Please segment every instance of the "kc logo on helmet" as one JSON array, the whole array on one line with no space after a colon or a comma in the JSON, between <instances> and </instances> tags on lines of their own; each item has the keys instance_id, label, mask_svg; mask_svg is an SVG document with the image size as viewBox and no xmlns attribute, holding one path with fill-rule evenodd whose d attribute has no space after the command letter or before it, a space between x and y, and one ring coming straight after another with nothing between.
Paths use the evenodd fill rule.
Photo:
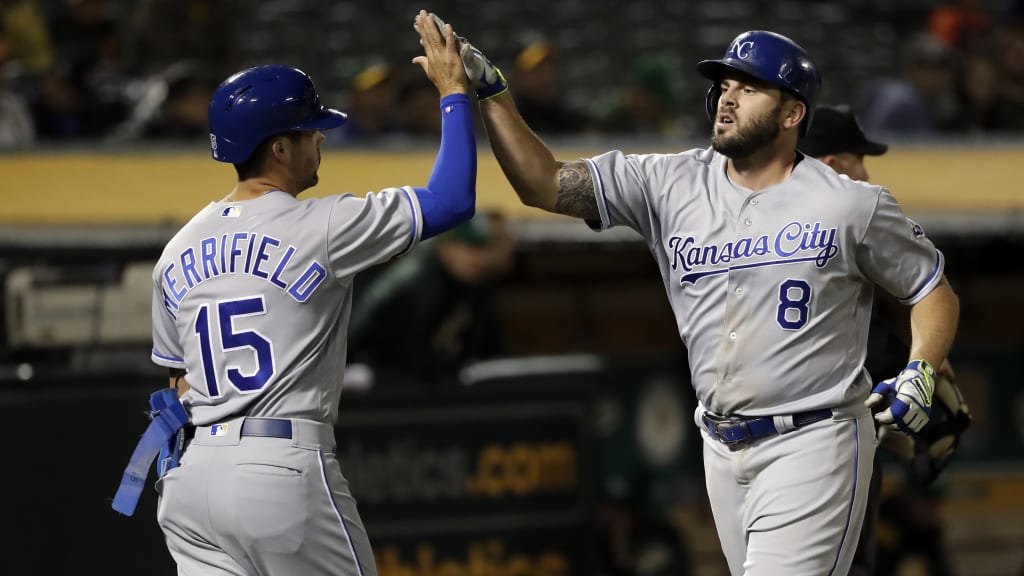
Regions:
<instances>
[{"instance_id":1,"label":"kc logo on helmet","mask_svg":"<svg viewBox=\"0 0 1024 576\"><path fill-rule=\"evenodd\" d=\"M737 58L744 60L750 57L752 51L754 47L754 41L746 41L738 44L735 48L735 54Z\"/></svg>"}]
</instances>

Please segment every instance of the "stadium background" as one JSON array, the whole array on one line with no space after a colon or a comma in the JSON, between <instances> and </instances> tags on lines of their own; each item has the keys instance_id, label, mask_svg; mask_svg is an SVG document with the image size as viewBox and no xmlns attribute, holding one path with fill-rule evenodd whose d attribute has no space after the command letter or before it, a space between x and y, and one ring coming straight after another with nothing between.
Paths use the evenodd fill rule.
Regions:
<instances>
[{"instance_id":1,"label":"stadium background","mask_svg":"<svg viewBox=\"0 0 1024 576\"><path fill-rule=\"evenodd\" d=\"M190 214L231 188L232 170L209 160L202 127L188 124L190 108L165 105L183 93L195 98L234 69L267 61L296 65L314 76L326 101L349 111L381 65L394 76L397 93L412 93L408 61L418 50L409 22L420 4L397 0L330 2L325 0L223 1L1 1L3 94L17 96L36 124L34 138L6 144L0 158L0 277L3 287L0 362L0 413L11 451L3 481L3 506L13 528L3 542L5 573L173 574L155 521L155 493L148 489L135 518L117 518L108 503L144 420L145 397L166 379L149 361L149 269L163 244ZM704 495L684 357L656 270L643 243L629 232L590 233L583 225L519 206L481 138L478 205L507 213L518 242L512 271L494 287L509 359L475 364L440 386L379 380L367 389L346 390L338 426L341 455L375 547L382 575L633 574L725 574ZM976 419L953 466L928 495L929 506L904 518L937 517L941 532L924 533L897 524L882 532L884 545L903 554L896 574L1020 575L1024 563L1024 394L1017 365L1024 355L1024 201L1016 168L1024 157L1024 133L1013 130L1011 112L1002 124L973 123L971 105L954 85L955 121L912 132L897 128L868 134L891 144L890 154L868 160L873 181L888 186L948 256L947 274L962 299L961 329L952 359ZM515 69L525 49L539 44L560 55L561 105L594 119L584 130L554 128L544 137L565 159L609 150L670 151L705 145L704 84L691 69L697 59L717 55L738 31L771 28L795 38L817 58L826 78L822 102L864 105L871 86L883 79L910 77L908 51L945 5L934 1L768 2L573 1L505 2L438 1L425 6L447 17L506 70ZM317 195L425 182L437 144L430 130L405 124L378 137L336 141L325 151ZM649 87L671 94L670 130L633 132L601 124L601 112L633 85L639 60L656 56L659 74ZM950 69L961 76L969 59L983 52L999 67L1002 89L1015 81L1004 36L1019 33L1016 2L983 2L991 26L948 52ZM898 503L903 469L890 458L887 491ZM923 561L930 542L939 544L946 559L938 569ZM48 40L29 33L35 20Z\"/></svg>"}]
</instances>

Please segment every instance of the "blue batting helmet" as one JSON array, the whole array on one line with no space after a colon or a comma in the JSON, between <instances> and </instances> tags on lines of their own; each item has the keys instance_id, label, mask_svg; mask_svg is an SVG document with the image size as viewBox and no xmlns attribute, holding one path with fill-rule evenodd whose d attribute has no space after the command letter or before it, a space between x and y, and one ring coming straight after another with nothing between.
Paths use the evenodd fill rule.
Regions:
<instances>
[{"instance_id":1,"label":"blue batting helmet","mask_svg":"<svg viewBox=\"0 0 1024 576\"><path fill-rule=\"evenodd\" d=\"M291 67L276 65L264 65L238 72L227 79L217 88L211 99L208 116L212 157L216 160L234 164L244 163L263 140L282 133L301 130L324 130L339 127L346 121L346 113L322 106L312 79L302 71Z\"/></svg>"},{"instance_id":2,"label":"blue batting helmet","mask_svg":"<svg viewBox=\"0 0 1024 576\"><path fill-rule=\"evenodd\" d=\"M821 78L816 66L805 50L789 38L773 32L756 30L742 33L731 42L723 58L718 60L705 60L697 63L697 72L713 81L706 98L706 109L709 119L714 121L721 92L720 82L727 69L738 70L793 94L803 102L807 108L806 117L800 128L801 135L807 131L821 84Z\"/></svg>"}]
</instances>

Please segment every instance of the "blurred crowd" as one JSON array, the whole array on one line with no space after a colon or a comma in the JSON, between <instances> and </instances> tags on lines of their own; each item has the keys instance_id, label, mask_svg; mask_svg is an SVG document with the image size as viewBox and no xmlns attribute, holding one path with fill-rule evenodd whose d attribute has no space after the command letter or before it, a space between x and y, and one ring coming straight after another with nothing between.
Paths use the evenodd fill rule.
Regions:
<instances>
[{"instance_id":1,"label":"blurred crowd","mask_svg":"<svg viewBox=\"0 0 1024 576\"><path fill-rule=\"evenodd\" d=\"M246 59L239 52L237 23L226 0L0 0L0 150L74 142L158 140L169 141L206 139L206 106L214 87ZM843 95L856 109L868 132L908 135L1024 132L1024 13L1018 0L938 0L926 19L902 37L902 53L891 77L871 78ZM502 64L524 117L538 133L555 135L622 134L699 138L707 128L695 96L681 90L690 67L667 53L636 53L630 71L615 71L618 84L582 103L570 100L566 86L566 60L555 38L535 37L517 44L516 57ZM370 54L348 77L344 93L324 96L350 112L350 123L330 135L329 145L362 145L396 137L436 137L441 129L434 89L417 69Z\"/></svg>"},{"instance_id":2,"label":"blurred crowd","mask_svg":"<svg viewBox=\"0 0 1024 576\"><path fill-rule=\"evenodd\" d=\"M1024 15L1018 2L998 2L986 0L949 0L930 11L926 28L908 36L903 45L898 75L870 82L861 90L856 102L862 122L867 131L917 135L970 133L1024 132Z\"/></svg>"},{"instance_id":3,"label":"blurred crowd","mask_svg":"<svg viewBox=\"0 0 1024 576\"><path fill-rule=\"evenodd\" d=\"M233 66L231 20L218 0L139 0L120 12L109 0L62 0L47 2L32 0L0 0L0 148L30 147L35 144L150 138L206 138L206 109L213 89Z\"/></svg>"}]
</instances>

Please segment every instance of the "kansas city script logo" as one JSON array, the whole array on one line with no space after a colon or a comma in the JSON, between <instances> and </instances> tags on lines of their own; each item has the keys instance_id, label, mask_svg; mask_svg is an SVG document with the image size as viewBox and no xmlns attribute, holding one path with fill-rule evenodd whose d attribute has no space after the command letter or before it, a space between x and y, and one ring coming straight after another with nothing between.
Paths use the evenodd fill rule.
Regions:
<instances>
[{"instance_id":1,"label":"kansas city script logo","mask_svg":"<svg viewBox=\"0 0 1024 576\"><path fill-rule=\"evenodd\" d=\"M813 262L819 268L826 266L830 260L838 255L839 250L836 240L837 228L822 228L821 222L807 223L794 221L785 225L773 236L745 237L722 244L701 244L692 236L682 237L673 235L668 242L668 248L672 261L672 269L685 272L680 279L680 285L692 284L704 277L742 269L802 262Z\"/></svg>"}]
</instances>

